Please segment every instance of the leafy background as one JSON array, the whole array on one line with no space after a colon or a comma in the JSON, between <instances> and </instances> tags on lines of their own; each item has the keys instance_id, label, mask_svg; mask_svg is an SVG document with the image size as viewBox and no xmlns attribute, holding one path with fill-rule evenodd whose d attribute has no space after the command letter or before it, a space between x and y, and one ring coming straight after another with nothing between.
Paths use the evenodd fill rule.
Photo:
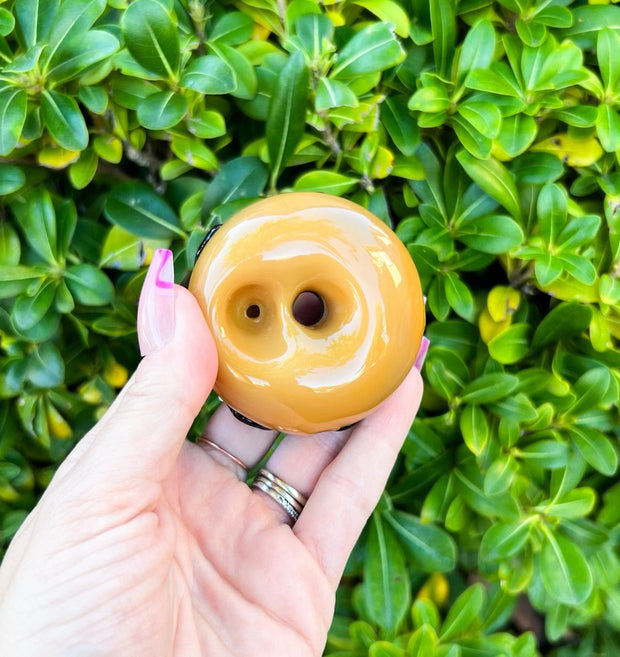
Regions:
<instances>
[{"instance_id":1,"label":"leafy background","mask_svg":"<svg viewBox=\"0 0 620 657\"><path fill-rule=\"evenodd\" d=\"M326 651L330 656L614 656L620 641L620 484L617 480L620 310L620 7L598 0L326 0L219 0L3 0L0 9L0 539L5 546L73 444L104 411L137 363L135 320L137 298L153 248L172 247L179 281L185 280L205 231L257 197L293 189L341 194L365 206L395 228L417 264L428 300L428 332L432 345L425 366L426 394L387 490L352 557L338 594L337 611ZM196 432L217 401L210 398L195 426Z\"/></svg>"}]
</instances>

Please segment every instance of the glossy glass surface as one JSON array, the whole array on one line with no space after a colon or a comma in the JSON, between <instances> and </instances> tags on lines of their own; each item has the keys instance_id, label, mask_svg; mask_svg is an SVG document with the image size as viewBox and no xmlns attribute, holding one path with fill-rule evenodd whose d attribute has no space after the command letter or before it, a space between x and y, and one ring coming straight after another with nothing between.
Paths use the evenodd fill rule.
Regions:
<instances>
[{"instance_id":1,"label":"glossy glass surface","mask_svg":"<svg viewBox=\"0 0 620 657\"><path fill-rule=\"evenodd\" d=\"M417 271L406 248L387 226L361 207L340 198L314 193L282 194L251 205L227 221L211 238L197 261L189 287L198 300L217 343L219 362L216 392L232 407L260 424L286 432L309 433L339 428L363 418L398 386L412 366L422 338L425 319L423 299Z\"/></svg>"}]
</instances>

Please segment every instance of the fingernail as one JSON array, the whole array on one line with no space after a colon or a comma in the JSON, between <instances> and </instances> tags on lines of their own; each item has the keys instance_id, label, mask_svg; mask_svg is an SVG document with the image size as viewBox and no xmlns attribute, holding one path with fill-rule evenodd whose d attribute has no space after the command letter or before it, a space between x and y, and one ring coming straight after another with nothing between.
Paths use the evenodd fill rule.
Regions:
<instances>
[{"instance_id":1,"label":"fingernail","mask_svg":"<svg viewBox=\"0 0 620 657\"><path fill-rule=\"evenodd\" d=\"M140 296L138 307L137 320L138 338L141 356L145 356L164 346L174 335L174 269L172 253L169 249L157 249L154 254L148 270Z\"/></svg>"},{"instance_id":2,"label":"fingernail","mask_svg":"<svg viewBox=\"0 0 620 657\"><path fill-rule=\"evenodd\" d=\"M420 371L421 371L430 345L430 341L427 337L422 337L420 347L414 363L414 367Z\"/></svg>"}]
</instances>

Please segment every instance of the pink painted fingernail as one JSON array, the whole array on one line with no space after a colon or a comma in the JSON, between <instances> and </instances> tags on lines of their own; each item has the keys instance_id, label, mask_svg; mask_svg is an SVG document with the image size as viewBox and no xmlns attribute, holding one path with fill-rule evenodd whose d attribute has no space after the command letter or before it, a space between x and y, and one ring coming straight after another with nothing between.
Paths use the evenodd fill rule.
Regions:
<instances>
[{"instance_id":1,"label":"pink painted fingernail","mask_svg":"<svg viewBox=\"0 0 620 657\"><path fill-rule=\"evenodd\" d=\"M139 299L137 319L138 338L141 356L145 356L164 346L174 336L174 269L172 252L167 249L157 249L151 261Z\"/></svg>"},{"instance_id":2,"label":"pink painted fingernail","mask_svg":"<svg viewBox=\"0 0 620 657\"><path fill-rule=\"evenodd\" d=\"M414 363L414 367L420 371L421 371L430 345L430 341L427 337L422 337L420 347Z\"/></svg>"}]
</instances>

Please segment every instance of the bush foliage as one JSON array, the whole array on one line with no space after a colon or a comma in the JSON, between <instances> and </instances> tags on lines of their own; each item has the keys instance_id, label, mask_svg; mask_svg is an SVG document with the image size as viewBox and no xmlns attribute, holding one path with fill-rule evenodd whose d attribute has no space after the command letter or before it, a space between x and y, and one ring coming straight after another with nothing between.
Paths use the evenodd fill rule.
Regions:
<instances>
[{"instance_id":1,"label":"bush foliage","mask_svg":"<svg viewBox=\"0 0 620 657\"><path fill-rule=\"evenodd\" d=\"M186 277L204 232L256 197L294 189L341 194L365 206L394 227L417 263L428 300L428 332L432 345L425 367L426 395L387 490L352 557L341 585L328 655L456 657L613 654L620 641L620 484L617 480L620 310L620 9L612 4L567 0L235 0L5 0L0 5L0 528L5 545L67 452L110 403L137 362L134 312L146 265L155 247L172 247L179 281Z\"/></svg>"}]
</instances>

